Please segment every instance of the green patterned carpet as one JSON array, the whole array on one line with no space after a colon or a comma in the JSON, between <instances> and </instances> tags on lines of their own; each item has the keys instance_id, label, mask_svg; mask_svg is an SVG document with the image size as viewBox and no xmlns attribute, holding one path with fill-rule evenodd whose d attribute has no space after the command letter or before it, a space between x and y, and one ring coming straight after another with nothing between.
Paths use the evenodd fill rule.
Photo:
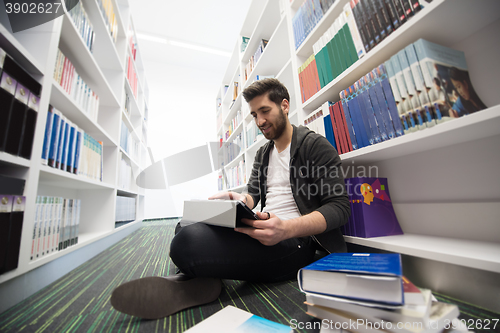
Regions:
<instances>
[{"instance_id":1,"label":"green patterned carpet","mask_svg":"<svg viewBox=\"0 0 500 333\"><path fill-rule=\"evenodd\" d=\"M296 280L277 283L253 283L231 280L223 280L224 288L218 300L209 304L185 310L169 317L158 320L143 320L119 313L112 308L109 301L112 290L123 282L147 276L165 276L174 274L175 268L169 257L169 248L177 220L145 221L143 227L24 301L0 314L0 332L175 332L182 332L226 306L232 305L273 321L287 324L293 319L303 323L317 321L305 313L304 296L299 290ZM439 300L459 304L461 312L461 317L469 322L479 319L491 319L500 318L498 314L466 304L439 294L434 294ZM500 331L500 322L495 331ZM470 329L479 332L477 328Z\"/></svg>"}]
</instances>

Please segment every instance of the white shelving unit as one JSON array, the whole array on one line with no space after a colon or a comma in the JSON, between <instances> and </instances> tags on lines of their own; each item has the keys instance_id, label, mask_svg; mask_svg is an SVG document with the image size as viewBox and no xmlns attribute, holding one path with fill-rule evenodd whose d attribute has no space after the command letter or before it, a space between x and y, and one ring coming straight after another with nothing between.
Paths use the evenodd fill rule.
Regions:
<instances>
[{"instance_id":1,"label":"white shelving unit","mask_svg":"<svg viewBox=\"0 0 500 333\"><path fill-rule=\"evenodd\" d=\"M17 33L12 32L2 3L0 10L0 46L42 85L42 91L31 161L0 152L0 173L25 179L26 209L24 219L18 269L0 275L0 295L11 285L19 285L23 275L33 272L47 263L57 263L57 259L78 252L77 257L85 257L85 251L90 252L93 244L100 248L108 246L140 227L143 218L144 200L144 190L137 187L134 176L150 164L142 128L147 126L147 109L148 91L139 49L134 64L139 80L137 98L133 94L125 71L126 58L131 52L128 41L128 33L134 33L128 0L112 1L118 24L118 32L116 43L108 31L97 0L82 1L96 35L93 52L88 49L68 13L42 25ZM45 126L49 104L53 106L95 139L103 142L103 181L97 181L49 167L41 163L41 155ZM79 240L78 244L30 262L30 256L35 210L35 200L38 195L81 199L81 210ZM100 98L100 106L97 120L91 119L54 80L53 76L58 48L68 57L84 80ZM121 227L115 228L116 196L136 197L136 220ZM139 143L139 148L135 156L130 156L120 146L121 125L123 120L131 134L131 138ZM122 188L119 181L121 155L131 163L133 172L130 180L131 188ZM129 116L124 111L125 90L129 94L131 111ZM101 242L108 238L113 240L107 244ZM3 300L0 307L6 308ZM65 272L65 267L61 267L61 272Z\"/></svg>"},{"instance_id":2,"label":"white shelving unit","mask_svg":"<svg viewBox=\"0 0 500 333\"><path fill-rule=\"evenodd\" d=\"M238 41L222 84L232 85L235 76L243 77L245 66L261 38L270 39L267 47L246 82L242 82L242 90L252 82L256 75L274 75L287 86L291 97L290 121L297 126L326 101L338 102L341 91L409 44L421 38L446 46L464 51L473 85L488 109L420 131L341 155L345 177L357 176L359 171L376 172L375 176L388 178L393 204L405 235L366 239L346 236L346 242L374 250L397 252L420 261L454 265L448 271L462 277L481 276L485 286L484 292L458 290L463 288L443 286L438 280L450 278L444 271L430 281L415 273L415 281L489 308L500 309L488 296L500 292L500 222L500 181L496 167L500 162L500 97L497 79L500 75L498 33L500 29L500 2L493 0L476 1L458 0L434 0L429 3L422 1L423 9L335 79L304 103L301 99L298 76L298 69L313 52L312 46L340 14L348 0L337 0L296 51L293 37L292 18L302 4L303 0L283 1L272 1L254 0L251 5L240 34L251 38L245 53L239 53L241 41ZM243 147L246 164L246 175L249 176L256 150L266 142L261 138L250 147ZM244 134L253 120L245 102L241 100L241 107L244 111ZM222 115L229 115L230 96L223 96ZM222 136L228 128L225 122L217 133ZM229 190L240 191L244 188L240 186ZM461 284L473 283L465 280Z\"/></svg>"}]
</instances>

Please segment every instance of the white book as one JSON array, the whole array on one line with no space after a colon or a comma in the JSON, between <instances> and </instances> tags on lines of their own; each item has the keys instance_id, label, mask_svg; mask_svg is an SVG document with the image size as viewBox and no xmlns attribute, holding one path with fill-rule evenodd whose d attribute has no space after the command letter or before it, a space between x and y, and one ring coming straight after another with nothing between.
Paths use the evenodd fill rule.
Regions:
<instances>
[{"instance_id":1,"label":"white book","mask_svg":"<svg viewBox=\"0 0 500 333\"><path fill-rule=\"evenodd\" d=\"M241 218L245 218L258 219L256 215L243 203L237 200L186 200L184 203L184 208L182 220L180 222L182 226L200 222L212 225L234 228L237 227L249 227L245 224L239 222Z\"/></svg>"},{"instance_id":2,"label":"white book","mask_svg":"<svg viewBox=\"0 0 500 333\"><path fill-rule=\"evenodd\" d=\"M226 306L226 307L212 315L196 325L185 331L187 333L204 333L208 332L229 333L257 332L262 333L288 333L293 331L291 327L283 324L277 323L232 306Z\"/></svg>"},{"instance_id":3,"label":"white book","mask_svg":"<svg viewBox=\"0 0 500 333\"><path fill-rule=\"evenodd\" d=\"M38 196L37 196L36 200L34 222L32 240L32 247L30 256L30 260L35 260L36 258L36 253L38 237L39 222L40 220L39 215L41 203L40 204L41 198L42 197Z\"/></svg>"}]
</instances>

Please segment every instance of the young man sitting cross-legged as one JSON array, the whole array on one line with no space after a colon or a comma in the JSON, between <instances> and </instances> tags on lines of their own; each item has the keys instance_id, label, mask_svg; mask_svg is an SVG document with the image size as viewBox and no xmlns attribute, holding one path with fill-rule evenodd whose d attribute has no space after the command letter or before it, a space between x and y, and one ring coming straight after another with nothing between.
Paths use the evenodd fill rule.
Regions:
<instances>
[{"instance_id":1,"label":"young man sitting cross-legged","mask_svg":"<svg viewBox=\"0 0 500 333\"><path fill-rule=\"evenodd\" d=\"M346 252L346 245L339 227L348 222L350 207L340 167L342 162L336 151L326 138L302 126L296 127L289 122L290 99L287 89L275 78L255 82L242 92L250 107L250 111L263 135L269 140L256 154L246 193L220 192L209 199L226 199L241 200L253 209L260 201L262 211L257 213L260 220L241 220L254 228L226 228L197 223L182 227L178 226L170 247L170 257L182 274L171 277L149 277L128 282L116 288L112 295L111 303L118 311L144 318L161 318L186 308L217 300L221 290L221 279L272 282L295 278L299 269L313 262L316 250L320 249L327 252Z\"/></svg>"}]
</instances>

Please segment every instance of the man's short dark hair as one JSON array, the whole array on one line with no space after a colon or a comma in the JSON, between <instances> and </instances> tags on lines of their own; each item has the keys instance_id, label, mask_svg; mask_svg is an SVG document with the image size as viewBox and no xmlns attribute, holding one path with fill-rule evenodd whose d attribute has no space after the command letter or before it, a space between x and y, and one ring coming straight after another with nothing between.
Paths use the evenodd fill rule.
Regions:
<instances>
[{"instance_id":1,"label":"man's short dark hair","mask_svg":"<svg viewBox=\"0 0 500 333\"><path fill-rule=\"evenodd\" d=\"M271 101L280 106L283 99L285 99L290 102L289 94L287 89L279 80L272 78L267 78L267 79L255 81L248 87L243 91L243 95L247 103L254 99L255 97L263 95L268 92L268 97Z\"/></svg>"}]
</instances>

